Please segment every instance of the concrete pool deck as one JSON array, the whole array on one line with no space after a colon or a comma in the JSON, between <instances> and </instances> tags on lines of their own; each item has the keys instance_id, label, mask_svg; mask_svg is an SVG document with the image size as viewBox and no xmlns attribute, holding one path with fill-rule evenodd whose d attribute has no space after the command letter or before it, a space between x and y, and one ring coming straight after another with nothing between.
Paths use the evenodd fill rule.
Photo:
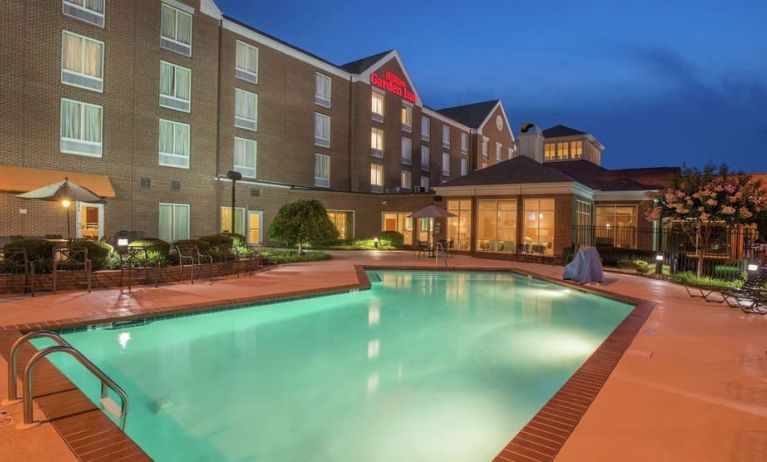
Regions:
<instances>
[{"instance_id":1,"label":"concrete pool deck","mask_svg":"<svg viewBox=\"0 0 767 462\"><path fill-rule=\"evenodd\" d=\"M617 295L655 302L655 308L556 457L557 461L752 461L767 459L767 316L747 315L723 305L690 299L680 286L646 278L610 273L600 289ZM138 288L129 294L114 290L63 293L33 297L0 298L0 329L32 329L62 325L92 323L99 319L135 316L153 316L185 305L189 309L280 296L295 296L331 290L347 290L358 286L356 266L440 268L433 259L418 258L410 252L334 252L332 261L281 266L251 277L174 284L155 288ZM11 426L0 426L0 447L15 460L76 460L49 423L30 431L17 431ZM562 267L457 256L449 260L450 268L517 269L560 280ZM21 406L0 406L0 411L8 410L17 423L21 419ZM502 454L498 460L527 460L520 453L507 459ZM0 373L4 379L8 365L0 357ZM5 395L4 383L0 390Z\"/></svg>"}]
</instances>

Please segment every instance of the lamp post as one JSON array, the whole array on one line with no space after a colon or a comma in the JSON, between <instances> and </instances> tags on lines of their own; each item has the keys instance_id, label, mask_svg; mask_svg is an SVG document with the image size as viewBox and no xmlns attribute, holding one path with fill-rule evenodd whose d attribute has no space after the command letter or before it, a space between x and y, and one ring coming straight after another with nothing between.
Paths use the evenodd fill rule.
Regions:
<instances>
[{"instance_id":1,"label":"lamp post","mask_svg":"<svg viewBox=\"0 0 767 462\"><path fill-rule=\"evenodd\" d=\"M242 180L242 173L235 171L227 171L227 177L232 181L231 198L231 207L230 211L231 215L231 221L230 234L235 234L235 191L236 181Z\"/></svg>"},{"instance_id":2,"label":"lamp post","mask_svg":"<svg viewBox=\"0 0 767 462\"><path fill-rule=\"evenodd\" d=\"M656 258L656 274L660 276L661 274L662 276L662 270L664 258L664 254L657 254L655 260Z\"/></svg>"},{"instance_id":3,"label":"lamp post","mask_svg":"<svg viewBox=\"0 0 767 462\"><path fill-rule=\"evenodd\" d=\"M62 207L65 209L65 213L67 218L67 232L68 240L71 240L71 233L70 229L71 227L70 223L69 208L71 205L71 201L67 199L63 199L61 202Z\"/></svg>"}]
</instances>

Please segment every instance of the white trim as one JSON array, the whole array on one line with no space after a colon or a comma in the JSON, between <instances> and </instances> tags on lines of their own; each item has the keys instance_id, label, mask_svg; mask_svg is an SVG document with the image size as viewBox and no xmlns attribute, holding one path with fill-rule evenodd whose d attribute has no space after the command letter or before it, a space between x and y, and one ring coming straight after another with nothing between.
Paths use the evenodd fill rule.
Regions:
<instances>
[{"instance_id":1,"label":"white trim","mask_svg":"<svg viewBox=\"0 0 767 462\"><path fill-rule=\"evenodd\" d=\"M367 68L363 73L354 75L352 78L352 82L364 82L369 85L370 83L370 75L380 67L394 58L399 65L411 89L416 96L416 100L414 104L418 106L422 106L422 100L416 88L396 50L392 50L372 65Z\"/></svg>"},{"instance_id":2,"label":"white trim","mask_svg":"<svg viewBox=\"0 0 767 462\"><path fill-rule=\"evenodd\" d=\"M486 117L483 122L478 126L478 131L481 135L482 129L486 123L490 120L492 115L495 113L496 109L500 106L501 112L505 122L505 130L508 130L510 134L512 142L516 141L514 135L513 130L512 130L502 102L499 99L496 104Z\"/></svg>"},{"instance_id":3,"label":"white trim","mask_svg":"<svg viewBox=\"0 0 767 462\"><path fill-rule=\"evenodd\" d=\"M103 122L104 110L103 106L84 102L67 98L61 98L59 110L59 148L60 152L66 154L77 155L95 158L103 158L104 132L104 124ZM100 108L100 142L89 141L82 139L66 138L61 135L61 129L63 106L64 101L77 104L81 106L88 106ZM62 140L67 140L72 142L95 146L99 146L100 150L98 154L88 153L74 150L62 149ZM79 117L83 116L82 108L80 108ZM81 126L85 125L81 121Z\"/></svg>"},{"instance_id":4,"label":"white trim","mask_svg":"<svg viewBox=\"0 0 767 462\"><path fill-rule=\"evenodd\" d=\"M317 166L316 164L318 156L325 158L327 162L328 170L328 174L327 178L319 177L315 173L314 178L314 182L313 183L314 187L323 188L330 188L331 170L331 158L329 155L320 153L314 153L314 163L315 171ZM325 185L318 184L318 180L325 181L328 183Z\"/></svg>"},{"instance_id":5,"label":"white trim","mask_svg":"<svg viewBox=\"0 0 767 462\"><path fill-rule=\"evenodd\" d=\"M211 17L217 20L222 20L222 13L220 9L213 0L200 0L200 12Z\"/></svg>"},{"instance_id":6,"label":"white trim","mask_svg":"<svg viewBox=\"0 0 767 462\"><path fill-rule=\"evenodd\" d=\"M314 66L327 72L345 79L349 79L352 75L332 65L273 39L223 17L221 27L224 29L230 31L255 42L273 49L294 58Z\"/></svg>"},{"instance_id":7,"label":"white trim","mask_svg":"<svg viewBox=\"0 0 767 462\"><path fill-rule=\"evenodd\" d=\"M171 120L167 119L159 118L158 125L158 165L160 166L183 169L189 170L191 167L192 134L191 129L191 124ZM189 152L185 155L172 152L162 152L160 149L161 130L162 122L170 123L174 125L186 126L188 129L188 135L189 137L188 142ZM186 165L180 165L167 163L163 163L162 156L170 157L173 158L186 159ZM173 139L173 144L175 149L175 130L174 128Z\"/></svg>"},{"instance_id":8,"label":"white trim","mask_svg":"<svg viewBox=\"0 0 767 462\"><path fill-rule=\"evenodd\" d=\"M104 69L106 57L106 48L104 42L93 38L89 37L64 29L62 31L61 39L60 82L65 85L80 88L99 93L103 93L105 81ZM75 36L85 40L97 43L101 45L101 67L100 71L101 77L97 77L71 70L65 69L64 64L64 48L65 36L68 34ZM99 89L64 81L64 77L65 73L72 75L81 77L96 82L100 83L101 87Z\"/></svg>"},{"instance_id":9,"label":"white trim","mask_svg":"<svg viewBox=\"0 0 767 462\"><path fill-rule=\"evenodd\" d=\"M166 4L169 6L193 15L194 15L195 11L193 7L180 2L176 0L161 0L161 2Z\"/></svg>"},{"instance_id":10,"label":"white trim","mask_svg":"<svg viewBox=\"0 0 767 462\"><path fill-rule=\"evenodd\" d=\"M654 192L650 190L645 191L596 191L594 195L594 201L645 201L650 199L647 193Z\"/></svg>"},{"instance_id":11,"label":"white trim","mask_svg":"<svg viewBox=\"0 0 767 462\"><path fill-rule=\"evenodd\" d=\"M422 113L439 120L443 122L451 125L457 128L473 133L475 131L469 127L451 119L437 112L426 107L422 107Z\"/></svg>"},{"instance_id":12,"label":"white trim","mask_svg":"<svg viewBox=\"0 0 767 462\"><path fill-rule=\"evenodd\" d=\"M189 86L188 90L189 94L189 99L180 98L176 96L163 94L161 89L158 89L159 95L159 105L164 108L187 113L191 112L192 82L192 69L164 60L160 60L160 69L162 69L162 64L166 64L172 66L174 69L173 83L174 81L174 93L177 89L176 86L177 81L175 68L180 68L189 72ZM163 97L185 103L189 106L187 110L181 109L163 103Z\"/></svg>"},{"instance_id":13,"label":"white trim","mask_svg":"<svg viewBox=\"0 0 767 462\"><path fill-rule=\"evenodd\" d=\"M593 199L595 191L580 184L575 182L553 182L549 183L538 183L507 185L458 186L447 187L443 186L434 186L433 188L438 195L449 197L476 196L511 195L539 195L562 194L576 194L589 199Z\"/></svg>"},{"instance_id":14,"label":"white trim","mask_svg":"<svg viewBox=\"0 0 767 462\"><path fill-rule=\"evenodd\" d=\"M70 0L62 0L62 14L67 17L101 28L105 28L106 0L104 0L103 7L104 5L104 11L100 12L78 5ZM67 13L67 7L77 10L83 11L87 14L92 15L101 19L101 24L91 21L86 18Z\"/></svg>"}]
</instances>

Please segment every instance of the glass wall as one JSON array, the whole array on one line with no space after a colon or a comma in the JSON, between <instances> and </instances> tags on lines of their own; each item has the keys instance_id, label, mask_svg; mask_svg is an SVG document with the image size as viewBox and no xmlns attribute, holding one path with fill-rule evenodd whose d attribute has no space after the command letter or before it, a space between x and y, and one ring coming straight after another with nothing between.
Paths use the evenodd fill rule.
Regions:
<instances>
[{"instance_id":1,"label":"glass wall","mask_svg":"<svg viewBox=\"0 0 767 462\"><path fill-rule=\"evenodd\" d=\"M329 210L327 211L329 219L333 222L339 234L339 239L344 240L354 238L354 214L352 211Z\"/></svg>"},{"instance_id":2,"label":"glass wall","mask_svg":"<svg viewBox=\"0 0 767 462\"><path fill-rule=\"evenodd\" d=\"M396 231L404 235L404 243L407 245L413 245L413 219L409 216L413 212L391 212L382 214L382 231Z\"/></svg>"},{"instance_id":3,"label":"glass wall","mask_svg":"<svg viewBox=\"0 0 767 462\"><path fill-rule=\"evenodd\" d=\"M517 200L477 200L478 211L476 251L503 252L516 252L517 248Z\"/></svg>"},{"instance_id":4,"label":"glass wall","mask_svg":"<svg viewBox=\"0 0 767 462\"><path fill-rule=\"evenodd\" d=\"M472 207L471 200L447 200L447 210L456 216L447 219L447 239L452 242L453 249L464 251L469 251L472 227L472 219L471 215L472 211Z\"/></svg>"},{"instance_id":5,"label":"glass wall","mask_svg":"<svg viewBox=\"0 0 767 462\"><path fill-rule=\"evenodd\" d=\"M544 255L553 255L554 251L554 243L555 221L554 213L555 203L555 199L524 199L524 234L521 249L525 253Z\"/></svg>"},{"instance_id":6,"label":"glass wall","mask_svg":"<svg viewBox=\"0 0 767 462\"><path fill-rule=\"evenodd\" d=\"M596 244L602 246L611 246L625 248L635 248L636 246L637 207L632 205L596 205Z\"/></svg>"}]
</instances>

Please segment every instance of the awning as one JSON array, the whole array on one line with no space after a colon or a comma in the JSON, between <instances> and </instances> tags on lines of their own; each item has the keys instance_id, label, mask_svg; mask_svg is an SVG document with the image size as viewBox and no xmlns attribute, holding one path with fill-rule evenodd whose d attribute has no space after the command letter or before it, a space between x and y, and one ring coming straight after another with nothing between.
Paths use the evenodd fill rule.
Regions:
<instances>
[{"instance_id":1,"label":"awning","mask_svg":"<svg viewBox=\"0 0 767 462\"><path fill-rule=\"evenodd\" d=\"M99 196L106 198L115 198L115 192L108 176L52 170L19 167L0 165L0 191L12 193L22 193L34 190L56 182L62 181L66 178L90 190Z\"/></svg>"}]
</instances>

